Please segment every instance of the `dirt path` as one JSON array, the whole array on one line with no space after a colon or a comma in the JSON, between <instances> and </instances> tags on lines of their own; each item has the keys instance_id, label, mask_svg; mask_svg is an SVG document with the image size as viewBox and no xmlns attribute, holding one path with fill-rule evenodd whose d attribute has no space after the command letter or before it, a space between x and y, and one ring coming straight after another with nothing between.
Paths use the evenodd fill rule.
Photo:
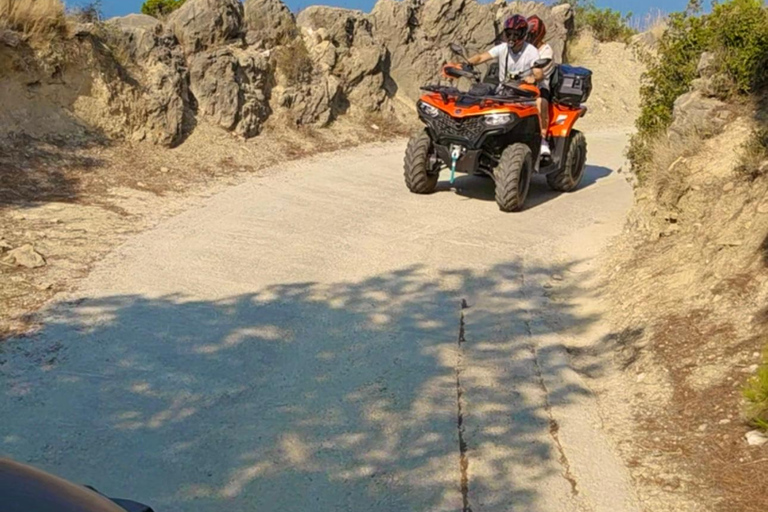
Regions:
<instances>
[{"instance_id":1,"label":"dirt path","mask_svg":"<svg viewBox=\"0 0 768 512\"><path fill-rule=\"evenodd\" d=\"M621 132L589 133L590 155L585 187L570 195L555 195L538 179L527 210L516 215L498 212L488 180L460 178L458 193L447 189L426 198L407 194L401 178L402 143L370 146L288 165L285 171L247 181L135 238L98 265L77 292L49 308L45 327L37 337L9 342L0 356L0 452L102 490L150 503L159 511L334 510L493 511L524 510L528 512L636 510L626 473L603 436L594 396L571 368L561 330L588 332L600 317L578 314L568 302L551 299L550 289L573 281L568 274L588 275L596 252L621 226L632 192L617 172L625 139ZM590 291L573 288L568 295L586 297ZM543 321L544 310L560 322Z\"/></svg>"}]
</instances>

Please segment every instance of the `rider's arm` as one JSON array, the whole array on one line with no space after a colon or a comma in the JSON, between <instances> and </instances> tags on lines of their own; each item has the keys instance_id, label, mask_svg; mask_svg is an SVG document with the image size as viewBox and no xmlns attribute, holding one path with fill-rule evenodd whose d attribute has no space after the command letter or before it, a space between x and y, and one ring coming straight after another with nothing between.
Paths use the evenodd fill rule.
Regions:
<instances>
[{"instance_id":1,"label":"rider's arm","mask_svg":"<svg viewBox=\"0 0 768 512\"><path fill-rule=\"evenodd\" d=\"M482 64L491 60L494 59L490 52L486 52L481 54L476 55L468 59L469 64L474 65L472 66Z\"/></svg>"}]
</instances>

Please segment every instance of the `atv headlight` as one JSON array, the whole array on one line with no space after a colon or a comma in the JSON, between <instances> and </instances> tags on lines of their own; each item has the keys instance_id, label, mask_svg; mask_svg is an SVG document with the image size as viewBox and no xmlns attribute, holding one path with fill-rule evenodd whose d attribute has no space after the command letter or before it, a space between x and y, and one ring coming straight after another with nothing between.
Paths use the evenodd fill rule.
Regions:
<instances>
[{"instance_id":1,"label":"atv headlight","mask_svg":"<svg viewBox=\"0 0 768 512\"><path fill-rule=\"evenodd\" d=\"M484 116L485 125L492 126L500 126L504 125L508 123L512 120L512 114L491 114Z\"/></svg>"},{"instance_id":2,"label":"atv headlight","mask_svg":"<svg viewBox=\"0 0 768 512\"><path fill-rule=\"evenodd\" d=\"M435 107L427 103L423 102L419 102L418 107L420 111L427 115L431 117L437 117L440 111Z\"/></svg>"}]
</instances>

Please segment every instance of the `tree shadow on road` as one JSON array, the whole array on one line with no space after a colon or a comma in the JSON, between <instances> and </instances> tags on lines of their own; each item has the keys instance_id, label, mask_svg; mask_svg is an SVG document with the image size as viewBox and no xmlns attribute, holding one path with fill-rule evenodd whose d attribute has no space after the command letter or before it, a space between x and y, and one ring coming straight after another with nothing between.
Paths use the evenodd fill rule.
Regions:
<instances>
[{"instance_id":1,"label":"tree shadow on road","mask_svg":"<svg viewBox=\"0 0 768 512\"><path fill-rule=\"evenodd\" d=\"M72 480L91 484L103 491L151 503L158 510L211 511L279 510L292 511L363 510L453 511L462 509L459 432L466 436L470 497L483 496L474 509L544 511L545 481L562 479L559 456L548 441L551 424L542 400L533 400L524 388L538 388L530 342L531 285L568 270L560 266L530 268L513 261L481 272L466 270L434 272L417 265L355 282L283 284L216 301L193 300L180 295L153 297L127 295L88 298L58 306L43 332L31 340L15 340L0 357L1 405L5 418L0 427L0 452L27 463L36 464ZM577 331L595 319L578 317L563 303L550 306ZM562 404L588 391L572 384L548 390L553 399ZM463 427L459 429L458 390L464 390Z\"/></svg>"}]
</instances>

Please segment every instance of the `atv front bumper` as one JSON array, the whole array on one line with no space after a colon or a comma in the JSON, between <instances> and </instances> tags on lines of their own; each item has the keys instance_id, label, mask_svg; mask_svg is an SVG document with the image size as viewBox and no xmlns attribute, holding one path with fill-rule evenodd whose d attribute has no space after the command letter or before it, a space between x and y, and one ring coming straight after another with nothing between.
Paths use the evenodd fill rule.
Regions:
<instances>
[{"instance_id":1,"label":"atv front bumper","mask_svg":"<svg viewBox=\"0 0 768 512\"><path fill-rule=\"evenodd\" d=\"M465 149L462 154L456 162L456 171L462 173L475 174L479 168L480 155L482 154L482 149ZM446 145L434 144L437 157L444 163L449 170L452 164L451 149L451 145Z\"/></svg>"}]
</instances>

